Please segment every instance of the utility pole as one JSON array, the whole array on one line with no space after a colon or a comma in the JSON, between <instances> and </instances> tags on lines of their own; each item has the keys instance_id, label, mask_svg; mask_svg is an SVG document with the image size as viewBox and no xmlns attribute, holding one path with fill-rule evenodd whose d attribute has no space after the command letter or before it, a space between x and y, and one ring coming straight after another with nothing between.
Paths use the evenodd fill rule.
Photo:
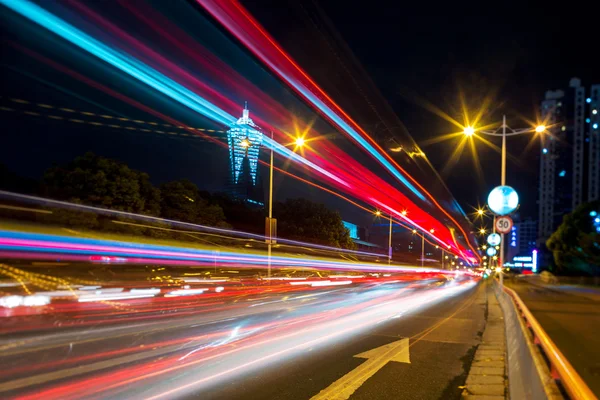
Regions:
<instances>
[{"instance_id":1,"label":"utility pole","mask_svg":"<svg viewBox=\"0 0 600 400\"><path fill-rule=\"evenodd\" d=\"M424 264L424 234L421 235L422 239L422 247L421 251L422 249L421 256L421 265L423 268Z\"/></svg>"},{"instance_id":2,"label":"utility pole","mask_svg":"<svg viewBox=\"0 0 600 400\"><path fill-rule=\"evenodd\" d=\"M389 248L388 253L388 265L391 265L392 255L392 216L390 213L389 218L389 229L388 248Z\"/></svg>"},{"instance_id":3,"label":"utility pole","mask_svg":"<svg viewBox=\"0 0 600 400\"><path fill-rule=\"evenodd\" d=\"M270 167L269 190L269 197L268 220L268 277L269 279L271 276L271 261L272 253L273 231L273 220L272 216L273 196L273 171L274 155L273 146L271 146L270 153ZM271 131L271 140L273 140L273 131ZM270 285L270 278L269 283Z\"/></svg>"}]
</instances>

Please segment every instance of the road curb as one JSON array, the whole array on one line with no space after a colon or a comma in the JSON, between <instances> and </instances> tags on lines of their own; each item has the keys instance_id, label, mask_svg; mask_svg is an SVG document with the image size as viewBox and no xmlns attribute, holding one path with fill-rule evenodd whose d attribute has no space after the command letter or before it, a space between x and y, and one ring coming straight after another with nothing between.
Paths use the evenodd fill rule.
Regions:
<instances>
[{"instance_id":1,"label":"road curb","mask_svg":"<svg viewBox=\"0 0 600 400\"><path fill-rule=\"evenodd\" d=\"M503 313L490 285L486 285L486 294L488 313L481 344L477 348L466 381L462 396L464 399L475 400L499 400L507 398L506 360L506 348L505 327Z\"/></svg>"}]
</instances>

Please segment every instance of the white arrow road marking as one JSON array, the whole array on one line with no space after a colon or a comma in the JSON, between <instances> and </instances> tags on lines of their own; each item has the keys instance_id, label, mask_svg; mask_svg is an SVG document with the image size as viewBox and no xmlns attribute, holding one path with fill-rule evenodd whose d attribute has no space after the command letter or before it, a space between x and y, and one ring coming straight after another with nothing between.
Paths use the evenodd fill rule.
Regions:
<instances>
[{"instance_id":1,"label":"white arrow road marking","mask_svg":"<svg viewBox=\"0 0 600 400\"><path fill-rule=\"evenodd\" d=\"M365 382L379 370L391 361L406 363L410 363L409 352L409 339L405 338L398 341L355 355L354 357L368 359L363 364L351 371L311 398L311 400L346 400Z\"/></svg>"}]
</instances>

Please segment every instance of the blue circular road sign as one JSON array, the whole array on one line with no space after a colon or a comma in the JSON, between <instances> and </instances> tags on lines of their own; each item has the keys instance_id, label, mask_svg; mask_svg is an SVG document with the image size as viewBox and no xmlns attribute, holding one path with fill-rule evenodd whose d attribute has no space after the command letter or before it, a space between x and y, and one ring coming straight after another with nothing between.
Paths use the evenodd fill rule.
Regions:
<instances>
[{"instance_id":1,"label":"blue circular road sign","mask_svg":"<svg viewBox=\"0 0 600 400\"><path fill-rule=\"evenodd\" d=\"M511 213L518 207L519 203L519 197L516 191L512 187L508 186L498 186L491 191L488 197L488 206L495 214L503 216Z\"/></svg>"},{"instance_id":2,"label":"blue circular road sign","mask_svg":"<svg viewBox=\"0 0 600 400\"><path fill-rule=\"evenodd\" d=\"M493 233L489 235L487 239L487 243L492 246L496 246L500 244L501 240L501 239L500 235L496 233Z\"/></svg>"}]
</instances>

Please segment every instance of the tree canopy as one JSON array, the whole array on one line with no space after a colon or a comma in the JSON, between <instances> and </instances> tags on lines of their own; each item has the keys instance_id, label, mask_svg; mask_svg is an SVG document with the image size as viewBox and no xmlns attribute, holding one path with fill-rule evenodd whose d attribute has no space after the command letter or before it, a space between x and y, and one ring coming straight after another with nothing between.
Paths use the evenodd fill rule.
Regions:
<instances>
[{"instance_id":1,"label":"tree canopy","mask_svg":"<svg viewBox=\"0 0 600 400\"><path fill-rule=\"evenodd\" d=\"M218 226L228 226L225 222L225 215L222 208L218 205L214 204L209 204L207 200L203 198L197 186L188 180L182 180L174 181L163 184L160 188L162 195L162 199L160 207L161 211L161 216L168 219L205 225Z\"/></svg>"},{"instance_id":2,"label":"tree canopy","mask_svg":"<svg viewBox=\"0 0 600 400\"><path fill-rule=\"evenodd\" d=\"M552 251L555 263L559 272L564 274L591 275L600 275L600 233L597 232L594 226L594 220L600 213L600 201L594 201L589 203L585 203L576 208L573 212L564 216L562 223L546 242L548 249Z\"/></svg>"},{"instance_id":3,"label":"tree canopy","mask_svg":"<svg viewBox=\"0 0 600 400\"><path fill-rule=\"evenodd\" d=\"M156 187L151 182L148 174L132 169L124 163L89 152L67 164L54 166L46 170L40 185L33 181L26 181L0 165L0 177L7 178L3 188L15 190L27 183L30 192L35 192L34 187L41 187L41 194L54 199L115 210L160 217L167 219L203 225L226 227L232 226L239 230L263 234L265 225L265 210L223 193L212 194L199 190L195 184L185 179L168 182ZM325 205L300 198L274 204L274 212L278 222L278 237L312 242L342 248L354 249L355 245L346 229L338 212L328 209ZM71 227L115 231L155 236L174 235L163 230L143 226L126 218L113 218L89 212L55 208L52 214L39 217L42 221Z\"/></svg>"},{"instance_id":4,"label":"tree canopy","mask_svg":"<svg viewBox=\"0 0 600 400\"><path fill-rule=\"evenodd\" d=\"M122 211L154 215L158 215L160 208L160 192L150 184L148 174L130 169L127 165L118 161L102 157L89 152L64 166L55 166L47 170L43 178L43 186L45 194L53 198Z\"/></svg>"},{"instance_id":5,"label":"tree canopy","mask_svg":"<svg viewBox=\"0 0 600 400\"><path fill-rule=\"evenodd\" d=\"M299 198L297 199L289 199L284 202L277 203L274 208L278 223L278 236L296 240L311 241L322 244L343 248L354 249L355 245L351 238L348 230L344 227L340 214L327 208L324 204L316 203L306 199Z\"/></svg>"},{"instance_id":6,"label":"tree canopy","mask_svg":"<svg viewBox=\"0 0 600 400\"><path fill-rule=\"evenodd\" d=\"M50 167L44 174L42 184L44 195L61 200L116 210L161 217L174 220L212 226L227 226L223 210L218 205L210 204L202 198L196 185L186 179L166 183L157 188L150 181L148 174L131 169L126 164L91 153L87 153L66 165ZM96 223L95 218L91 220L80 213L66 211L57 213L59 221L71 226L99 227Z\"/></svg>"}]
</instances>

